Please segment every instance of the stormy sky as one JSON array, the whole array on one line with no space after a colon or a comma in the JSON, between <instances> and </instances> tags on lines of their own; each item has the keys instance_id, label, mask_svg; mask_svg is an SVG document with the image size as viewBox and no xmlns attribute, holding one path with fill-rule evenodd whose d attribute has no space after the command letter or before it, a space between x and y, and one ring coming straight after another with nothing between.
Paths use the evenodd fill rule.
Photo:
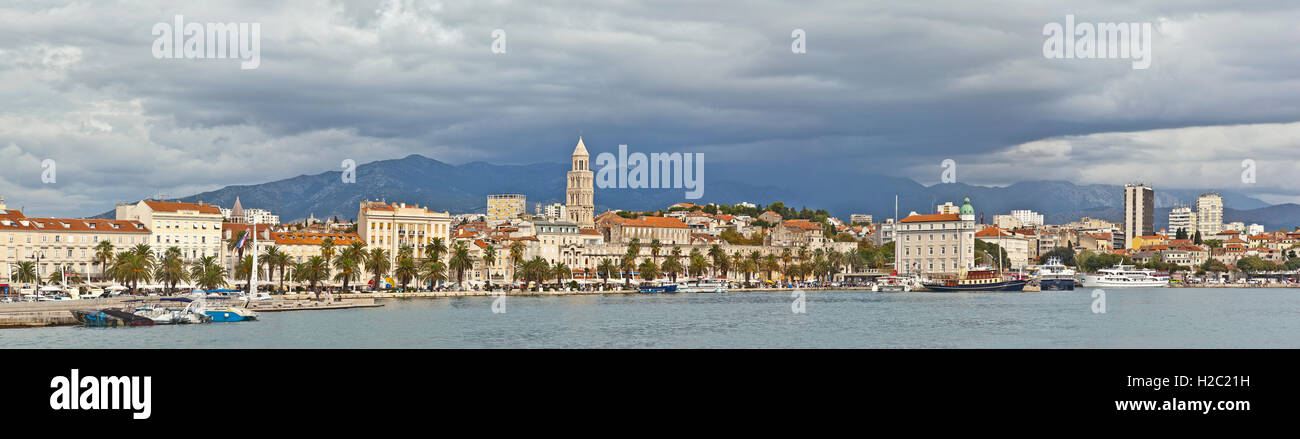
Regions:
<instances>
[{"instance_id":1,"label":"stormy sky","mask_svg":"<svg viewBox=\"0 0 1300 439\"><path fill-rule=\"evenodd\" d=\"M362 163L417 153L450 163L481 161L503 164L566 161L580 129L592 154L628 145L631 150L701 152L711 164L789 175L826 169L900 176L926 184L938 183L943 159L956 160L960 182L993 186L1038 179L1117 184L1140 181L1161 187L1235 189L1271 202L1300 202L1300 44L1300 3L1292 1L931 1L913 2L489 1L69 2L37 0L0 4L0 192L11 206L39 216L89 216L161 192L173 198L234 184L252 184L338 169L343 158ZM1151 66L1138 71L1128 59L1047 59L1043 54L1045 24L1064 23L1067 13L1084 23L1152 23ZM155 23L171 23L179 13L187 22L260 23L260 67L246 70L230 59L155 59ZM806 54L791 53L793 30L805 31ZM1242 183L1242 160L1256 162L1256 182ZM505 54L491 52L495 29L505 30ZM55 183L41 181L46 158L56 162Z\"/></svg>"}]
</instances>

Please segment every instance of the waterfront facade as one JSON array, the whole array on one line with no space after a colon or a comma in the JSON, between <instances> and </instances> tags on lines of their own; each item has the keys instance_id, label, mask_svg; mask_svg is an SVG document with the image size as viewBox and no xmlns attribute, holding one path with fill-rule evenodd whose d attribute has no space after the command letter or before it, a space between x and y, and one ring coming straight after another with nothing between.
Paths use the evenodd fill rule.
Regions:
<instances>
[{"instance_id":1,"label":"waterfront facade","mask_svg":"<svg viewBox=\"0 0 1300 439\"><path fill-rule=\"evenodd\" d=\"M116 206L116 220L138 221L152 233L149 244L159 257L170 247L180 248L184 260L191 262L207 256L219 256L223 245L221 238L223 218L219 206L203 203L194 203L144 200L134 204L120 204Z\"/></svg>"},{"instance_id":2,"label":"waterfront facade","mask_svg":"<svg viewBox=\"0 0 1300 439\"><path fill-rule=\"evenodd\" d=\"M580 136L571 158L571 169L567 175L566 198L565 210L568 215L568 221L585 228L594 227L594 175L589 166L589 155Z\"/></svg>"},{"instance_id":3,"label":"waterfront facade","mask_svg":"<svg viewBox=\"0 0 1300 439\"><path fill-rule=\"evenodd\" d=\"M360 205L357 220L357 234L368 249L381 248L389 252L390 258L395 259L400 247L412 246L414 258L425 258L424 246L436 238L441 238L450 246L451 230L451 215L446 212L437 212L415 205L408 205L404 203L388 203L381 201L362 201Z\"/></svg>"},{"instance_id":4,"label":"waterfront facade","mask_svg":"<svg viewBox=\"0 0 1300 439\"><path fill-rule=\"evenodd\" d=\"M1145 235L1152 235L1154 227L1153 221L1154 217L1154 194L1152 188L1141 184L1126 184L1125 189L1124 214L1124 230L1125 248L1134 248L1133 239Z\"/></svg>"},{"instance_id":5,"label":"waterfront facade","mask_svg":"<svg viewBox=\"0 0 1300 439\"><path fill-rule=\"evenodd\" d=\"M97 257L96 247L103 241L111 242L115 253L124 251L139 244L148 244L152 232L139 221L124 220L50 218L31 218L24 216L21 211L9 209L0 201L0 267L0 278L6 283L13 283L12 275L19 262L35 262L38 276L44 281L61 266L80 278L98 280L102 277L103 267Z\"/></svg>"},{"instance_id":6,"label":"waterfront facade","mask_svg":"<svg viewBox=\"0 0 1300 439\"><path fill-rule=\"evenodd\" d=\"M895 229L895 266L899 274L952 274L963 275L968 270L974 267L975 219L973 208L967 198L956 214L947 214L911 215L899 221L898 225Z\"/></svg>"}]
</instances>

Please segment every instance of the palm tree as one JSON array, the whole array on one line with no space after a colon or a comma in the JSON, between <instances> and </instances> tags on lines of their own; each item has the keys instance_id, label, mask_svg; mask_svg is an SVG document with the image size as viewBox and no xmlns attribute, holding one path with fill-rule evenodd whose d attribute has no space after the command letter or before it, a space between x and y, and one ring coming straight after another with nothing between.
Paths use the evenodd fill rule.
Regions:
<instances>
[{"instance_id":1,"label":"palm tree","mask_svg":"<svg viewBox=\"0 0 1300 439\"><path fill-rule=\"evenodd\" d=\"M409 253L399 256L397 267L394 270L394 275L397 277L403 291L405 291L407 284L412 280L418 277L420 270L413 257Z\"/></svg>"},{"instance_id":2,"label":"palm tree","mask_svg":"<svg viewBox=\"0 0 1300 439\"><path fill-rule=\"evenodd\" d=\"M512 284L516 282L517 280L515 272L519 267L519 265L523 260L525 249L524 244L520 241L514 241L509 248L509 257L511 265L511 273Z\"/></svg>"},{"instance_id":3,"label":"palm tree","mask_svg":"<svg viewBox=\"0 0 1300 439\"><path fill-rule=\"evenodd\" d=\"M310 290L314 292L317 300L321 295L315 286L322 280L328 279L330 271L330 267L323 256L312 256L294 270L294 275L297 280L308 282Z\"/></svg>"},{"instance_id":4,"label":"palm tree","mask_svg":"<svg viewBox=\"0 0 1300 439\"><path fill-rule=\"evenodd\" d=\"M225 241L227 250L232 250L236 252L236 260L243 260L245 247L240 244L248 233L248 229L237 233L232 233L232 237Z\"/></svg>"},{"instance_id":5,"label":"palm tree","mask_svg":"<svg viewBox=\"0 0 1300 439\"><path fill-rule=\"evenodd\" d=\"M360 271L360 266L364 251L364 243L357 241L348 246L343 248L339 253L338 257L334 260L333 267L341 272L335 275L335 280L341 280L343 284L342 287L343 291L348 291L349 282L353 279L358 278Z\"/></svg>"},{"instance_id":6,"label":"palm tree","mask_svg":"<svg viewBox=\"0 0 1300 439\"><path fill-rule=\"evenodd\" d=\"M602 288L607 288L607 283L613 272L618 270L618 266L611 259L605 258L597 266L598 273L602 280Z\"/></svg>"},{"instance_id":7,"label":"palm tree","mask_svg":"<svg viewBox=\"0 0 1300 439\"><path fill-rule=\"evenodd\" d=\"M772 279L772 273L780 268L775 254L767 254L762 260L760 267L761 270L766 272L766 280L771 281Z\"/></svg>"},{"instance_id":8,"label":"palm tree","mask_svg":"<svg viewBox=\"0 0 1300 439\"><path fill-rule=\"evenodd\" d=\"M792 260L792 253L790 248L788 247L782 249L780 258L782 262L782 270L783 276L786 271L787 272Z\"/></svg>"},{"instance_id":9,"label":"palm tree","mask_svg":"<svg viewBox=\"0 0 1300 439\"><path fill-rule=\"evenodd\" d=\"M181 249L173 246L166 249L162 258L156 265L153 277L163 282L167 293L173 292L175 285L179 282L187 282L191 279L186 269Z\"/></svg>"},{"instance_id":10,"label":"palm tree","mask_svg":"<svg viewBox=\"0 0 1300 439\"><path fill-rule=\"evenodd\" d=\"M443 254L447 253L447 248L445 244L444 238L436 237L424 246L424 251L427 259L431 259L436 261L441 259Z\"/></svg>"},{"instance_id":11,"label":"palm tree","mask_svg":"<svg viewBox=\"0 0 1300 439\"><path fill-rule=\"evenodd\" d=\"M457 273L457 288L464 291L463 280L463 272L472 269L473 265L473 261L469 254L468 246L462 241L454 244L451 252L451 256L448 262L448 267Z\"/></svg>"},{"instance_id":12,"label":"palm tree","mask_svg":"<svg viewBox=\"0 0 1300 439\"><path fill-rule=\"evenodd\" d=\"M744 273L746 286L751 284L751 276L755 274L759 271L759 265L761 256L759 251L755 250L750 253L748 257L745 257L740 263L740 270Z\"/></svg>"},{"instance_id":13,"label":"palm tree","mask_svg":"<svg viewBox=\"0 0 1300 439\"><path fill-rule=\"evenodd\" d=\"M255 293L255 291L251 291L251 277L254 270L261 274L260 266L255 268L253 265L253 259L251 255L243 258L236 267L236 280L240 279L245 280L246 284L245 292L249 294Z\"/></svg>"},{"instance_id":14,"label":"palm tree","mask_svg":"<svg viewBox=\"0 0 1300 439\"><path fill-rule=\"evenodd\" d=\"M698 248L694 248L689 255L688 270L689 274L694 277L702 276L709 265L704 255L700 252Z\"/></svg>"},{"instance_id":15,"label":"palm tree","mask_svg":"<svg viewBox=\"0 0 1300 439\"><path fill-rule=\"evenodd\" d=\"M374 274L372 291L377 291L380 284L382 275L388 272L391 268L392 263L389 254L385 249L379 248L374 248L363 256L363 261L366 271Z\"/></svg>"},{"instance_id":16,"label":"palm tree","mask_svg":"<svg viewBox=\"0 0 1300 439\"><path fill-rule=\"evenodd\" d=\"M624 256L620 263L620 268L623 272L623 276L625 281L625 288L630 288L630 281L637 267L634 255L633 257L629 251L629 254Z\"/></svg>"},{"instance_id":17,"label":"palm tree","mask_svg":"<svg viewBox=\"0 0 1300 439\"><path fill-rule=\"evenodd\" d=\"M642 279L648 281L656 279L659 277L659 268L653 259L646 259L638 268L640 272Z\"/></svg>"},{"instance_id":18,"label":"palm tree","mask_svg":"<svg viewBox=\"0 0 1300 439\"><path fill-rule=\"evenodd\" d=\"M657 257L662 247L662 244L659 239L655 238L656 239L652 239L650 246L652 255L652 259L657 265Z\"/></svg>"},{"instance_id":19,"label":"palm tree","mask_svg":"<svg viewBox=\"0 0 1300 439\"><path fill-rule=\"evenodd\" d=\"M722 250L719 244L713 244L708 251L708 257L712 262L713 274L716 278L719 269L726 271L727 260L726 262L727 255L724 250Z\"/></svg>"},{"instance_id":20,"label":"palm tree","mask_svg":"<svg viewBox=\"0 0 1300 439\"><path fill-rule=\"evenodd\" d=\"M525 279L535 281L539 290L549 277L552 271L549 262L540 256L536 256L524 264Z\"/></svg>"},{"instance_id":21,"label":"palm tree","mask_svg":"<svg viewBox=\"0 0 1300 439\"><path fill-rule=\"evenodd\" d=\"M565 263L561 262L557 262L551 269L551 273L556 277L557 283L562 284L564 279L566 279L572 275L571 269Z\"/></svg>"},{"instance_id":22,"label":"palm tree","mask_svg":"<svg viewBox=\"0 0 1300 439\"><path fill-rule=\"evenodd\" d=\"M677 274L682 271L682 268L680 260L680 249L675 247L674 250L674 254L668 256L662 266L660 267L665 274L667 274L671 281L675 283L677 279Z\"/></svg>"},{"instance_id":23,"label":"palm tree","mask_svg":"<svg viewBox=\"0 0 1300 439\"><path fill-rule=\"evenodd\" d=\"M136 288L140 281L149 282L152 278L154 262L152 253L150 253L147 245L141 244L134 249L129 251L119 252L111 269L114 276L125 285L129 285L132 296L136 293ZM142 255L138 250L146 251ZM139 247L144 245L143 249Z\"/></svg>"},{"instance_id":24,"label":"palm tree","mask_svg":"<svg viewBox=\"0 0 1300 439\"><path fill-rule=\"evenodd\" d=\"M190 280L200 287L206 290L216 289L221 286L225 285L226 269L219 264L216 256L205 256L191 266L189 274Z\"/></svg>"},{"instance_id":25,"label":"palm tree","mask_svg":"<svg viewBox=\"0 0 1300 439\"><path fill-rule=\"evenodd\" d=\"M94 256L98 261L101 268L101 282L107 279L107 265L110 260L114 258L114 249L110 239L103 239L94 248Z\"/></svg>"},{"instance_id":26,"label":"palm tree","mask_svg":"<svg viewBox=\"0 0 1300 439\"><path fill-rule=\"evenodd\" d=\"M17 270L14 274L14 278L17 282L24 283L36 283L38 280L37 268L35 262L31 261L25 261L17 263Z\"/></svg>"},{"instance_id":27,"label":"palm tree","mask_svg":"<svg viewBox=\"0 0 1300 439\"><path fill-rule=\"evenodd\" d=\"M429 282L429 289L432 290L437 282L447 280L446 273L446 267L441 261L436 258L425 258L419 267L419 279L424 282Z\"/></svg>"},{"instance_id":28,"label":"palm tree","mask_svg":"<svg viewBox=\"0 0 1300 439\"><path fill-rule=\"evenodd\" d=\"M626 254L633 259L639 257L641 248L641 244L639 238L633 238L629 243Z\"/></svg>"},{"instance_id":29,"label":"palm tree","mask_svg":"<svg viewBox=\"0 0 1300 439\"><path fill-rule=\"evenodd\" d=\"M496 249L492 244L488 244L483 250L482 260L484 267L486 287L487 290L491 290L491 267L497 262L497 253Z\"/></svg>"}]
</instances>

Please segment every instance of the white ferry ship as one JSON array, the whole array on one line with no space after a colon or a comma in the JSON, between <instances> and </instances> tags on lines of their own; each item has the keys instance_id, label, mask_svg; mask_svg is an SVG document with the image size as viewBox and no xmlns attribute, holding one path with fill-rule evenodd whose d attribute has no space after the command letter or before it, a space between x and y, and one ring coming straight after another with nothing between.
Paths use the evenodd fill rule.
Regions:
<instances>
[{"instance_id":1,"label":"white ferry ship","mask_svg":"<svg viewBox=\"0 0 1300 439\"><path fill-rule=\"evenodd\" d=\"M1059 258L1049 258L1046 264L1041 265L1038 276L1041 291L1073 291L1075 284L1075 271L1062 264Z\"/></svg>"},{"instance_id":2,"label":"white ferry ship","mask_svg":"<svg viewBox=\"0 0 1300 439\"><path fill-rule=\"evenodd\" d=\"M1138 270L1132 265L1117 265L1112 268L1098 270L1095 274L1090 273L1083 275L1083 286L1091 288L1141 288L1164 287L1168 286L1169 280L1168 274L1149 269Z\"/></svg>"}]
</instances>

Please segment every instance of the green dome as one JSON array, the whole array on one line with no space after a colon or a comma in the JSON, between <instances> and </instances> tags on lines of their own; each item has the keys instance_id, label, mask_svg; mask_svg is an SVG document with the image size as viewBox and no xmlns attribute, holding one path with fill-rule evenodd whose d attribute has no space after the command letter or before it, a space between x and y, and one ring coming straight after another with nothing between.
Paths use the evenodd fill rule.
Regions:
<instances>
[{"instance_id":1,"label":"green dome","mask_svg":"<svg viewBox=\"0 0 1300 439\"><path fill-rule=\"evenodd\" d=\"M960 215L974 215L974 210L970 202L969 197L966 197L959 211Z\"/></svg>"}]
</instances>

